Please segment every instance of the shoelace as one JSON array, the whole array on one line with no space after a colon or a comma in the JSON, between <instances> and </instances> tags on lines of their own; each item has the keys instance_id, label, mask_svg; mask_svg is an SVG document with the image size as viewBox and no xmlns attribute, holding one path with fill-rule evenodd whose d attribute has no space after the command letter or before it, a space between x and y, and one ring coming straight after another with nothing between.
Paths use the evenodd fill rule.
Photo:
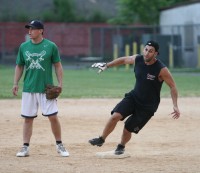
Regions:
<instances>
[{"instance_id":1,"label":"shoelace","mask_svg":"<svg viewBox=\"0 0 200 173\"><path fill-rule=\"evenodd\" d=\"M63 145L61 144L58 145L59 150L62 150L60 151L65 152L66 151Z\"/></svg>"},{"instance_id":2,"label":"shoelace","mask_svg":"<svg viewBox=\"0 0 200 173\"><path fill-rule=\"evenodd\" d=\"M23 146L20 152L24 152L27 151L27 147L25 146Z\"/></svg>"}]
</instances>

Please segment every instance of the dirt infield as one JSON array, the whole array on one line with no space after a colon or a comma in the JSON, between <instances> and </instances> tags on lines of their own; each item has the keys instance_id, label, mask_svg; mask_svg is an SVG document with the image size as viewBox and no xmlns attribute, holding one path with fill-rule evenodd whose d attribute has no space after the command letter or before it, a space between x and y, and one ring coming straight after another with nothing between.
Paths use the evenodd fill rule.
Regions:
<instances>
[{"instance_id":1,"label":"dirt infield","mask_svg":"<svg viewBox=\"0 0 200 173\"><path fill-rule=\"evenodd\" d=\"M161 102L160 106L156 114L138 135L134 135L126 147L126 151L130 153L131 157L124 159L102 159L95 156L96 152L113 150L120 140L122 130L124 122L120 122L113 133L108 137L103 147L95 147L88 144L88 139L99 136L110 114L110 111L120 99L58 99L59 111L59 116L62 127L63 142L70 153L70 157L66 158L61 157L56 153L55 146L55 142L52 134L50 130L50 125L48 119L42 116L40 112L35 120L33 134L30 147L30 156L25 158L18 158L15 156L22 143L22 129L23 119L19 117L20 111L21 100L0 100L0 173L49 173L53 172L66 173L120 173L124 172L129 173L194 173L200 172L200 135L199 131L200 119L200 98L179 98L179 105L182 115L180 119L174 121L169 115L172 110L172 103L170 98L164 98Z\"/></svg>"}]
</instances>

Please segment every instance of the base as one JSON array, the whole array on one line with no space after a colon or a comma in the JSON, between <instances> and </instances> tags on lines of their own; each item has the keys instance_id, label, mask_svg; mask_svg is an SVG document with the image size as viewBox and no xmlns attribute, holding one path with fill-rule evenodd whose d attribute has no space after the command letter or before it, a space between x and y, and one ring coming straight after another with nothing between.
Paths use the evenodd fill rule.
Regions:
<instances>
[{"instance_id":1,"label":"base","mask_svg":"<svg viewBox=\"0 0 200 173\"><path fill-rule=\"evenodd\" d=\"M121 159L125 158L130 157L130 154L125 152L123 154L117 155L116 155L114 150L111 151L99 152L96 153L96 156L99 158L116 159Z\"/></svg>"}]
</instances>

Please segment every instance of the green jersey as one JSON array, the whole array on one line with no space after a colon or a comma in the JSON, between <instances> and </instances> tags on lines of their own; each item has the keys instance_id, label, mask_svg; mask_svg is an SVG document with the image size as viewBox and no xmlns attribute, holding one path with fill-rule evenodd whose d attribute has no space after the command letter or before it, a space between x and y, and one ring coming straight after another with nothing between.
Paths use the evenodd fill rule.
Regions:
<instances>
[{"instance_id":1,"label":"green jersey","mask_svg":"<svg viewBox=\"0 0 200 173\"><path fill-rule=\"evenodd\" d=\"M37 44L33 44L31 40L23 43L20 46L17 57L16 64L19 65L25 66L25 74L24 79L23 92L38 93L44 93L45 87L48 84L53 84L52 65L53 64L61 61L60 58L59 52L57 47L56 44L46 39L43 39L42 42L41 42Z\"/></svg>"}]
</instances>

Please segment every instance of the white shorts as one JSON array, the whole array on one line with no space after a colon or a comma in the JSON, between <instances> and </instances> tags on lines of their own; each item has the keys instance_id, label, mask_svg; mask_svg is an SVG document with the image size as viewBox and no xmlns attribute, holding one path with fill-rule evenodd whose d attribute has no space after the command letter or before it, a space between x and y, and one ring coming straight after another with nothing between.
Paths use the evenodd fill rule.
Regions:
<instances>
[{"instance_id":1,"label":"white shorts","mask_svg":"<svg viewBox=\"0 0 200 173\"><path fill-rule=\"evenodd\" d=\"M33 118L37 117L38 109L40 107L42 114L42 115L47 116L56 115L58 112L57 101L56 99L48 100L46 99L46 95L43 93L32 93L22 92L22 100L21 115L22 117L26 117Z\"/></svg>"}]
</instances>

